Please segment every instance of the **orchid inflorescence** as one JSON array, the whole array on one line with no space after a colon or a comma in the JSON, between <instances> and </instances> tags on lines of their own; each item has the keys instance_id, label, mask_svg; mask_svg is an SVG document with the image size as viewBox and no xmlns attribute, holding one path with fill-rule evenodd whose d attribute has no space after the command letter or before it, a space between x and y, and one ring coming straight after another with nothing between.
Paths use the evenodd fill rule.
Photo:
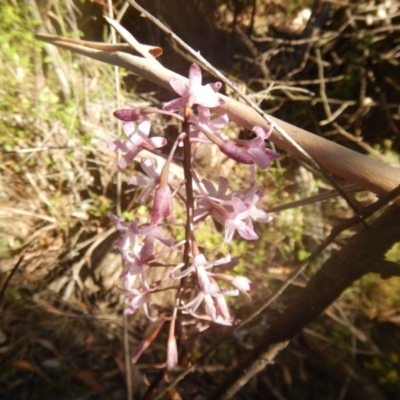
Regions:
<instances>
[{"instance_id":1,"label":"orchid inflorescence","mask_svg":"<svg viewBox=\"0 0 400 400\"><path fill-rule=\"evenodd\" d=\"M208 260L196 238L195 230L209 215L225 228L224 243L230 243L236 230L244 240L254 240L258 238L253 226L253 221L268 223L272 218L257 206L263 196L263 189L254 183L254 170L256 166L264 170L279 155L266 147L264 142L271 134L259 125L252 128L256 138L249 140L231 140L220 131L230 122L226 114L211 119L210 109L220 106L224 101L216 94L223 85L219 82L202 86L202 75L198 65L191 64L188 85L176 77L170 78L170 85L180 97L165 104L162 110L154 108L134 109L122 109L114 112L115 117L124 121L123 128L128 140L116 140L108 144L108 148L122 153L118 166L120 172L138 158L139 154L146 151L157 156L153 165L151 158L144 156L140 159L140 164L146 176L133 176L127 183L145 187L139 197L139 202L144 205L154 192L149 220L142 225L137 218L127 223L124 218L110 214L110 218L121 235L115 244L122 255L127 269L121 275L127 302L126 314L132 314L142 307L147 318L152 321L159 319L170 322L167 349L166 367L170 369L177 364L178 360L175 326L178 314L192 316L206 324L213 322L231 326L234 322L227 305L226 296L237 296L241 291L250 299L251 282L247 277L224 273L236 265L239 260L227 254L218 259ZM251 169L250 177L252 185L249 189L228 193L228 179L219 176L218 187L206 179L199 179L194 169L197 151L199 145L206 146L216 145L223 154L237 162L249 165ZM162 158L157 149L168 144L165 137L148 137L151 129L150 113L159 113L173 117L181 123L181 133L177 136L167 157ZM148 282L148 271L161 265L163 256L173 251L181 253L183 262L171 266L162 278ZM174 202L181 202L185 208L184 240L178 243L165 236L168 227L183 225L174 215ZM151 294L170 289L176 292L176 303L170 307L150 303ZM182 164L184 179L174 185L178 178L170 171L172 161ZM147 339L136 351L132 361L136 361L149 344ZM174 154L179 146L183 147L183 157L178 157ZM193 108L197 104L197 114ZM140 285L134 284L138 278Z\"/></svg>"}]
</instances>

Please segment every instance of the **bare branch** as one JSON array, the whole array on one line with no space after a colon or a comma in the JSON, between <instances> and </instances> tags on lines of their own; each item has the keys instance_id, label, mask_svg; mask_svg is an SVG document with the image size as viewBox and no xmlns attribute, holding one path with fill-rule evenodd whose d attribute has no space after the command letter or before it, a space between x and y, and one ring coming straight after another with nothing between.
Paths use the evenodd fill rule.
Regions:
<instances>
[{"instance_id":1,"label":"bare branch","mask_svg":"<svg viewBox=\"0 0 400 400\"><path fill-rule=\"evenodd\" d=\"M267 116L273 123L284 130L326 170L377 194L382 194L390 191L397 186L400 181L400 170L336 144L272 116ZM40 34L38 38L52 43L56 45L103 62L123 67L140 76L160 86L170 90L169 80L173 75L185 81L187 79L152 61L118 51L112 53L66 42L62 37L55 39L46 35ZM269 125L259 114L250 107L242 103L221 95L221 97L226 103L214 110L218 113L227 113L232 120L248 129L252 129L256 124L268 129ZM271 136L271 141L283 149L297 156L304 158L300 151L275 130Z\"/></svg>"},{"instance_id":2,"label":"bare branch","mask_svg":"<svg viewBox=\"0 0 400 400\"><path fill-rule=\"evenodd\" d=\"M387 279L392 277L395 276L400 276L400 264L398 263L386 260L382 260L374 264L371 264L368 271L380 274L383 279Z\"/></svg>"},{"instance_id":3,"label":"bare branch","mask_svg":"<svg viewBox=\"0 0 400 400\"><path fill-rule=\"evenodd\" d=\"M232 385L223 395L218 398L218 400L227 400L232 399L235 394L244 386L246 385L249 380L264 369L268 364L272 364L277 355L288 345L289 341L284 341L279 343L274 344L267 348L263 353L258 356L256 361L253 363L249 369L245 371L242 377L234 381Z\"/></svg>"}]
</instances>

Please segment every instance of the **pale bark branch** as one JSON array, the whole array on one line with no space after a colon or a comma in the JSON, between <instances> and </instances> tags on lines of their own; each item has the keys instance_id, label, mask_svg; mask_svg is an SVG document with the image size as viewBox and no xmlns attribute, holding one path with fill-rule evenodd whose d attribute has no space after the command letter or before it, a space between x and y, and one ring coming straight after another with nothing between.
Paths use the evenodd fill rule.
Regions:
<instances>
[{"instance_id":1,"label":"pale bark branch","mask_svg":"<svg viewBox=\"0 0 400 400\"><path fill-rule=\"evenodd\" d=\"M330 172L377 194L381 194L391 191L400 183L400 169L391 166L358 153L271 116L269 116L270 120L282 128L308 153L326 170ZM59 46L100 61L125 68L137 75L158 85L172 91L168 81L173 75L186 82L185 78L165 68L155 60L146 59L122 52L103 51L81 45L68 42L61 37L57 39L41 34L37 37ZM227 113L231 119L247 129L251 129L256 125L260 125L268 129L269 125L258 113L248 106L225 96L220 96L226 103L220 107L213 110L220 114ZM281 148L299 157L303 157L301 153L275 130L271 136L271 141Z\"/></svg>"}]
</instances>

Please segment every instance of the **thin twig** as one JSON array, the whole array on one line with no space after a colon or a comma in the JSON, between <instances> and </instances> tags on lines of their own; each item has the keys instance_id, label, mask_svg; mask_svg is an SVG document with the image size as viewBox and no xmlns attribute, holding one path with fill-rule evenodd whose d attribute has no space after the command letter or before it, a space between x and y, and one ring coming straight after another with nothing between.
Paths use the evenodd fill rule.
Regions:
<instances>
[{"instance_id":1,"label":"thin twig","mask_svg":"<svg viewBox=\"0 0 400 400\"><path fill-rule=\"evenodd\" d=\"M251 366L239 379L235 380L232 384L217 400L227 400L232 399L236 392L246 385L249 380L260 372L265 368L267 364L272 364L277 355L289 344L289 341L283 341L283 342L272 344L266 351L262 352L257 359Z\"/></svg>"},{"instance_id":2,"label":"thin twig","mask_svg":"<svg viewBox=\"0 0 400 400\"><path fill-rule=\"evenodd\" d=\"M276 206L268 208L266 211L269 212L277 212L298 207L304 206L312 204L326 200L341 195L335 190L331 190L313 195L306 198ZM342 188L343 191L348 194L363 191L358 185L351 184L343 187Z\"/></svg>"}]
</instances>

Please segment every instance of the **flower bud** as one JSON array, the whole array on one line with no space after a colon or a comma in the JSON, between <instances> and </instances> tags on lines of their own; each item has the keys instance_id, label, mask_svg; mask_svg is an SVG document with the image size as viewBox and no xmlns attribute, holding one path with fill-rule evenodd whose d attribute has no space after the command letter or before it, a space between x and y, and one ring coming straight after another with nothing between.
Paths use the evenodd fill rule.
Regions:
<instances>
[{"instance_id":1,"label":"flower bud","mask_svg":"<svg viewBox=\"0 0 400 400\"><path fill-rule=\"evenodd\" d=\"M143 116L142 111L141 109L122 109L114 111L113 115L118 119L128 122L137 121Z\"/></svg>"},{"instance_id":2,"label":"flower bud","mask_svg":"<svg viewBox=\"0 0 400 400\"><path fill-rule=\"evenodd\" d=\"M220 149L222 153L223 153L232 159L243 164L250 164L250 165L254 164L254 160L252 156L248 153L248 149L240 147L236 145L230 140L226 140L220 145Z\"/></svg>"},{"instance_id":3,"label":"flower bud","mask_svg":"<svg viewBox=\"0 0 400 400\"><path fill-rule=\"evenodd\" d=\"M172 212L172 195L169 186L160 187L156 190L151 217L151 225L155 225L165 218L169 217Z\"/></svg>"}]
</instances>

